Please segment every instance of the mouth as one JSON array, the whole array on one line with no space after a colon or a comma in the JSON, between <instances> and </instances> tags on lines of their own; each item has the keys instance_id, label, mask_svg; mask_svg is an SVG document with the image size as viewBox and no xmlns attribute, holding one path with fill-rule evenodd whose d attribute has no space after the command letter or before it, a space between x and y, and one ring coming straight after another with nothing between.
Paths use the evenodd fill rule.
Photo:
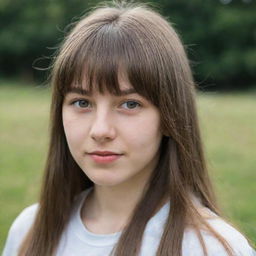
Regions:
<instances>
[{"instance_id":1,"label":"mouth","mask_svg":"<svg viewBox=\"0 0 256 256\"><path fill-rule=\"evenodd\" d=\"M110 151L94 151L92 152L88 153L90 154L103 156L114 155L120 155L122 154Z\"/></svg>"},{"instance_id":2,"label":"mouth","mask_svg":"<svg viewBox=\"0 0 256 256\"><path fill-rule=\"evenodd\" d=\"M122 155L123 154L104 154L106 155L99 154L89 153L91 154L87 154L97 163L110 163L115 161L119 159Z\"/></svg>"}]
</instances>

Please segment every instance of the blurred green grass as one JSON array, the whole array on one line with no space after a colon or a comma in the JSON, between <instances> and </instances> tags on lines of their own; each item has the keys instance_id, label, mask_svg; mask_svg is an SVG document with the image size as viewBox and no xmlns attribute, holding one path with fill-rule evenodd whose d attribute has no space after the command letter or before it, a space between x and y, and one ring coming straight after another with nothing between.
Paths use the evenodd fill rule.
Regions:
<instances>
[{"instance_id":1,"label":"blurred green grass","mask_svg":"<svg viewBox=\"0 0 256 256\"><path fill-rule=\"evenodd\" d=\"M198 93L198 107L202 133L211 175L215 185L220 204L224 213L240 230L246 234L251 241L256 242L256 204L255 200L256 190L255 182L256 174L256 100L255 93L232 94ZM50 90L46 88L21 85L0 82L0 192L0 251L2 251L9 227L15 218L24 207L36 202L39 192L42 173L46 156L48 140L48 128L50 97Z\"/></svg>"}]
</instances>

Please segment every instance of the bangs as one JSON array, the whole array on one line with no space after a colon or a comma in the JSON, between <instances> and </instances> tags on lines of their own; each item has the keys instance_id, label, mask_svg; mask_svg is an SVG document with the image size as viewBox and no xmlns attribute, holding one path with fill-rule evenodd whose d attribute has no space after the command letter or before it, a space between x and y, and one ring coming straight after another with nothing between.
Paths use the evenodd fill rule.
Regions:
<instances>
[{"instance_id":1,"label":"bangs","mask_svg":"<svg viewBox=\"0 0 256 256\"><path fill-rule=\"evenodd\" d=\"M82 88L88 90L90 94L93 91L98 91L101 93L108 92L115 95L121 95L120 83L120 79L123 79L130 84L135 91L155 104L158 104L156 99L158 82L158 74L156 62L151 56L154 56L154 52L145 48L145 45L135 32L130 33L118 27L112 24L105 24L92 31L85 31L79 35L75 33L68 38L63 47L58 66L56 83L59 91L63 96L74 87Z\"/></svg>"}]
</instances>

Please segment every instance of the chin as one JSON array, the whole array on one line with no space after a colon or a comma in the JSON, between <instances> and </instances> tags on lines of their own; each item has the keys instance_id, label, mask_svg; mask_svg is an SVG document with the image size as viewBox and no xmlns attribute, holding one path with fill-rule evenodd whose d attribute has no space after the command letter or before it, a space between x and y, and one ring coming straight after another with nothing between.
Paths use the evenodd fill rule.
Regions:
<instances>
[{"instance_id":1,"label":"chin","mask_svg":"<svg viewBox=\"0 0 256 256\"><path fill-rule=\"evenodd\" d=\"M125 180L125 179L120 178L122 177L117 177L116 173L115 175L114 175L110 173L106 174L100 173L102 174L94 175L87 175L87 176L95 185L104 186L116 186L126 181Z\"/></svg>"},{"instance_id":2,"label":"chin","mask_svg":"<svg viewBox=\"0 0 256 256\"><path fill-rule=\"evenodd\" d=\"M115 181L111 180L103 179L95 179L93 180L92 180L95 185L107 187L111 187L116 186L122 183L122 182Z\"/></svg>"}]
</instances>

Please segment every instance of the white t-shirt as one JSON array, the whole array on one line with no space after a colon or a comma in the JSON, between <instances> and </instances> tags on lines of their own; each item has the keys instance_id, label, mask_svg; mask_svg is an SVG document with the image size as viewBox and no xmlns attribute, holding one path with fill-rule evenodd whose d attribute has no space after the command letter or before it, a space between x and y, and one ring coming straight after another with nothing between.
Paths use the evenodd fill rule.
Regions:
<instances>
[{"instance_id":1,"label":"white t-shirt","mask_svg":"<svg viewBox=\"0 0 256 256\"><path fill-rule=\"evenodd\" d=\"M77 198L72 215L67 227L63 233L57 251L56 256L108 256L121 234L121 232L110 234L95 234L89 231L82 222L80 215L81 208L86 197L91 189L91 188L81 193ZM22 211L11 226L3 253L3 256L16 256L20 244L33 222L39 204L35 204ZM164 224L167 217L170 206L169 201L151 218L147 224L143 237L140 256L155 256L163 230ZM236 253L235 256L255 256L255 253L241 233L219 218L209 220L209 222L230 244ZM182 248L183 256L203 256L203 252L199 241L194 231L189 229L185 231ZM201 231L205 240L209 256L227 256L226 252L218 241L208 233L204 231Z\"/></svg>"}]
</instances>

